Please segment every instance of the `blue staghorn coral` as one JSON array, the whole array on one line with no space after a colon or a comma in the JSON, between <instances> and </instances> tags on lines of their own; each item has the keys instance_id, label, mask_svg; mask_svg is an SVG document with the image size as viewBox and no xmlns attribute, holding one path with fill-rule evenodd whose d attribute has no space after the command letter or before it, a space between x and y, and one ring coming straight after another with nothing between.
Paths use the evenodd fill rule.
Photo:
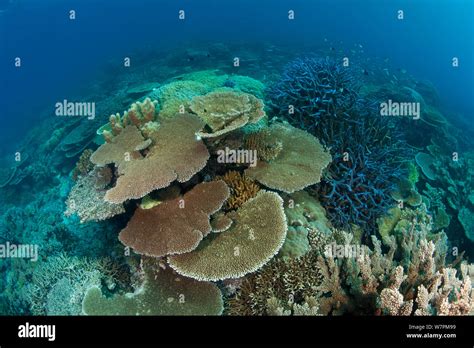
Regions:
<instances>
[{"instance_id":1,"label":"blue staghorn coral","mask_svg":"<svg viewBox=\"0 0 474 348\"><path fill-rule=\"evenodd\" d=\"M333 161L328 168L324 179L311 191L318 196L334 226L351 229L353 224L361 226L365 232L373 233L376 219L395 203L389 194L393 187L394 179L403 175L401 164L407 157L407 151L400 132L393 121L380 116L373 101L360 98L357 84L351 70L335 60L311 58L299 58L288 65L282 75L281 79L268 90L271 112L285 119L292 125L302 128L318 137L322 143L330 149Z\"/></svg>"}]
</instances>

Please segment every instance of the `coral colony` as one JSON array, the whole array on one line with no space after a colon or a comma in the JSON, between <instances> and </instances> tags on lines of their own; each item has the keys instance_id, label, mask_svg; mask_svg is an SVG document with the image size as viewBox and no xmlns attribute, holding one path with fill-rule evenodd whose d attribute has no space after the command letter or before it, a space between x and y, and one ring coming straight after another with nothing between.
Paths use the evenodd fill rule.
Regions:
<instances>
[{"instance_id":1,"label":"coral colony","mask_svg":"<svg viewBox=\"0 0 474 348\"><path fill-rule=\"evenodd\" d=\"M44 315L412 315L460 315L472 312L474 266L466 261L465 255L448 252L454 246L448 235L455 234L467 249L474 240L474 152L463 152L453 161L451 144L463 145L453 138L453 128L437 108L435 90L410 77L395 85L382 79L363 81L358 66L344 67L340 59L314 56L297 58L286 65L280 76L264 83L251 77L214 70L204 70L124 88L120 100L111 99L97 106L97 110L109 110L110 118L101 124L92 119L92 109L78 104L58 103L59 114L80 106L94 123L60 117L55 129L40 145L25 152L21 160L1 168L0 187L8 198L24 185L37 185L54 176L55 180L40 197L30 197L23 210L10 205L1 216L2 240L31 240L40 246L38 262L27 264L15 259L7 260L23 272L14 285L10 279L0 299L5 311ZM58 170L58 158L71 164L67 173ZM423 141L409 127L424 133ZM41 260L45 248L51 256ZM67 248L61 239L69 239Z\"/></svg>"}]
</instances>

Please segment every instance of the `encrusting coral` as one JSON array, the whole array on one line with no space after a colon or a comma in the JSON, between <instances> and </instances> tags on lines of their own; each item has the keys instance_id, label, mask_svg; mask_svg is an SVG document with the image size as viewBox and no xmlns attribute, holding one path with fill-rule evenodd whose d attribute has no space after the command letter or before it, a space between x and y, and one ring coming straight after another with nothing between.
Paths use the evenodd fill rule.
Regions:
<instances>
[{"instance_id":1,"label":"encrusting coral","mask_svg":"<svg viewBox=\"0 0 474 348\"><path fill-rule=\"evenodd\" d=\"M169 265L180 274L200 280L215 281L230 278L238 278L257 270L265 264L279 251L286 237L287 226L282 204L282 200L276 193L260 190L256 197L252 198L243 204L231 217L235 221L226 232L209 235L193 252L168 257Z\"/></svg>"},{"instance_id":2,"label":"encrusting coral","mask_svg":"<svg viewBox=\"0 0 474 348\"><path fill-rule=\"evenodd\" d=\"M223 180L228 186L230 190L231 194L227 200L225 205L226 209L231 210L237 209L244 203L251 198L256 196L260 188L255 182L239 172L235 171L230 171L221 176L217 176L216 179L219 180Z\"/></svg>"},{"instance_id":3,"label":"encrusting coral","mask_svg":"<svg viewBox=\"0 0 474 348\"><path fill-rule=\"evenodd\" d=\"M166 266L158 260L146 260L143 264L144 281L134 293L118 294L108 298L102 294L100 287L96 286L90 288L85 295L82 306L83 312L88 315L220 315L223 310L223 302L221 292L217 286L209 282L201 282L178 275L173 270Z\"/></svg>"},{"instance_id":4,"label":"encrusting coral","mask_svg":"<svg viewBox=\"0 0 474 348\"><path fill-rule=\"evenodd\" d=\"M304 131L288 125L275 123L269 129L270 137L282 142L282 149L278 155L270 162L258 161L257 165L246 170L244 174L270 188L289 193L303 189L320 181L323 169L331 162L331 155L323 147L316 138Z\"/></svg>"},{"instance_id":5,"label":"encrusting coral","mask_svg":"<svg viewBox=\"0 0 474 348\"><path fill-rule=\"evenodd\" d=\"M210 215L219 210L229 195L229 189L223 181L212 181L197 185L183 196L162 203L149 209L137 209L125 228L119 234L120 241L127 246L132 247L137 253L155 257L160 257L165 255L180 254L194 250L205 236L211 232Z\"/></svg>"},{"instance_id":6,"label":"encrusting coral","mask_svg":"<svg viewBox=\"0 0 474 348\"><path fill-rule=\"evenodd\" d=\"M212 92L202 96L194 97L191 102L190 109L202 119L211 130L211 133L204 130L197 133L197 135L203 138L211 138L223 135L237 129L242 127L248 123L256 123L265 115L263 102L250 94L228 91L230 92Z\"/></svg>"},{"instance_id":7,"label":"encrusting coral","mask_svg":"<svg viewBox=\"0 0 474 348\"><path fill-rule=\"evenodd\" d=\"M202 122L197 116L189 114L178 114L176 117L162 121L159 129L151 137L153 144L144 158L125 162L120 158L118 163L122 163L115 187L107 191L105 198L108 202L121 203L127 200L141 198L152 191L169 186L172 181L185 182L204 167L209 157L209 152L201 140L196 139L195 133L202 128Z\"/></svg>"}]
</instances>

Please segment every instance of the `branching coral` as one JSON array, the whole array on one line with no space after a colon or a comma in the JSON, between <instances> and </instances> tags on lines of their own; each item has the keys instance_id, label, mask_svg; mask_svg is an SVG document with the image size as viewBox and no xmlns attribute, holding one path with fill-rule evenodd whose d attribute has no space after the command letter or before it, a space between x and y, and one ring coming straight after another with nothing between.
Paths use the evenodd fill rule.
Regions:
<instances>
[{"instance_id":1,"label":"branching coral","mask_svg":"<svg viewBox=\"0 0 474 348\"><path fill-rule=\"evenodd\" d=\"M209 220L210 215L219 210L229 195L229 189L223 181L214 181L206 183L200 183L182 197L166 201L150 209L137 209L125 229L120 232L119 238L122 243L133 248L138 253L156 257L174 254L181 254L194 250L205 236L211 232L211 226Z\"/></svg>"},{"instance_id":2,"label":"branching coral","mask_svg":"<svg viewBox=\"0 0 474 348\"><path fill-rule=\"evenodd\" d=\"M197 135L203 138L216 137L225 134L242 127L248 123L255 123L265 116L263 109L263 102L250 94L231 92L212 92L202 96L194 97L191 102L191 110L201 118L211 130L211 132L201 131Z\"/></svg>"},{"instance_id":3,"label":"branching coral","mask_svg":"<svg viewBox=\"0 0 474 348\"><path fill-rule=\"evenodd\" d=\"M229 186L231 194L226 203L225 207L229 210L233 210L239 208L244 203L251 198L256 196L260 188L255 182L239 172L235 171L230 171L221 176L217 176L216 179L218 180L222 180Z\"/></svg>"},{"instance_id":4,"label":"branching coral","mask_svg":"<svg viewBox=\"0 0 474 348\"><path fill-rule=\"evenodd\" d=\"M270 162L265 162L259 161L256 166L250 168L245 171L246 175L273 189L289 193L303 189L320 181L323 169L331 162L331 156L315 138L304 131L288 125L279 124L275 124L270 127L269 131L272 138L278 139L282 144L282 150L274 160Z\"/></svg>"},{"instance_id":5,"label":"branching coral","mask_svg":"<svg viewBox=\"0 0 474 348\"><path fill-rule=\"evenodd\" d=\"M122 295L120 294L107 298L103 295L99 287L92 287L87 291L83 303L83 312L88 315L220 315L223 310L222 294L217 286L208 282L201 282L178 275L168 267L158 265L160 261L152 261L144 266L145 278L141 287L134 292Z\"/></svg>"},{"instance_id":6,"label":"branching coral","mask_svg":"<svg viewBox=\"0 0 474 348\"><path fill-rule=\"evenodd\" d=\"M235 296L229 299L227 313L230 315L270 315L275 314L275 307L281 308L281 312L294 313L294 305L303 305L304 301L314 296L318 297L320 293L316 290L321 283L322 278L318 269L314 267L317 261L317 255L313 252L299 258L289 259L284 260L276 258L271 261L255 273L244 278L240 287Z\"/></svg>"},{"instance_id":7,"label":"branching coral","mask_svg":"<svg viewBox=\"0 0 474 348\"><path fill-rule=\"evenodd\" d=\"M273 112L287 120L294 126L304 129L317 137L322 144L330 148L333 160L328 169L328 173L317 188L316 192L327 211L332 223L338 228L351 229L353 224L362 226L366 232L373 233L376 218L383 214L394 203L389 194L393 187L393 179L399 177L401 173L400 162L407 158L407 148L401 140L401 132L391 120L380 117L373 101L360 99L353 69L345 66L336 60L328 59L305 58L296 60L288 65L279 81L269 89L270 105Z\"/></svg>"},{"instance_id":8,"label":"branching coral","mask_svg":"<svg viewBox=\"0 0 474 348\"><path fill-rule=\"evenodd\" d=\"M180 114L175 117L162 122L158 131L152 134L153 145L145 158L125 162L118 178L115 186L106 193L105 199L114 203L120 203L130 199L137 199L142 197L154 190L166 187L175 180L179 182L186 182L204 167L209 157L209 153L202 141L196 139L195 133L202 128L202 123L197 116L186 114Z\"/></svg>"},{"instance_id":9,"label":"branching coral","mask_svg":"<svg viewBox=\"0 0 474 348\"><path fill-rule=\"evenodd\" d=\"M49 258L48 261L39 264L37 269L33 273L33 278L31 282L28 286L29 299L32 313L36 315L78 315L82 314L81 304L88 287L95 286L100 286L101 281L107 281L111 284L119 273L116 263L108 259L93 260L85 258L70 257L65 254L60 255Z\"/></svg>"},{"instance_id":10,"label":"branching coral","mask_svg":"<svg viewBox=\"0 0 474 348\"><path fill-rule=\"evenodd\" d=\"M292 125L316 135L320 139L326 140L319 136L318 132L330 131L330 129L324 130L317 128L324 128L327 124L325 118L334 117L349 110L354 107L357 97L354 77L350 74L350 70L334 60L311 58L299 58L287 65L279 81L271 87L268 91L272 113L288 120Z\"/></svg>"},{"instance_id":11,"label":"branching coral","mask_svg":"<svg viewBox=\"0 0 474 348\"><path fill-rule=\"evenodd\" d=\"M194 251L185 254L170 256L168 260L171 267L181 274L200 280L208 280L215 281L230 278L238 278L257 270L269 261L280 249L285 239L287 230L286 221L282 205L282 199L275 193L262 190L253 198L244 203L235 213L232 217L234 221L231 227L223 233L213 234L207 237Z\"/></svg>"}]
</instances>

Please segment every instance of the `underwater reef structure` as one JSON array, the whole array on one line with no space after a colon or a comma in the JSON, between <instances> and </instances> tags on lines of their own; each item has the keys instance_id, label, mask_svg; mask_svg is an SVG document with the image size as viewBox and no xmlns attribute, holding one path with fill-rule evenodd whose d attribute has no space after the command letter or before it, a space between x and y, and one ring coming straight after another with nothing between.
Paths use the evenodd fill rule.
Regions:
<instances>
[{"instance_id":1,"label":"underwater reef structure","mask_svg":"<svg viewBox=\"0 0 474 348\"><path fill-rule=\"evenodd\" d=\"M473 239L472 154L463 153L458 162L448 162L444 143L453 143L448 135L411 151L397 122L377 114L374 101L389 95L412 98L430 106L424 125L445 134L448 127L432 102L435 98L431 86L403 88L394 84L372 85L361 92L354 71L331 58L299 58L288 65L277 82L269 86L251 77L209 70L191 72L158 81L141 81L143 77L132 76L120 90L120 98L109 98L101 124L65 123L44 142L43 151L55 154L30 170L32 151L26 151L22 163L9 163L1 173L0 189L13 189L43 171L57 181L22 207L10 207L0 215L0 239L40 243L51 257L36 266L0 259L0 270L15 268L25 274L17 280L23 289L16 289L13 273L9 273L1 287L0 307L15 306L28 308L22 313L42 315L451 315L465 315L474 311L473 268L461 255L454 259L448 251L453 245L446 230L454 225L463 227L457 237L469 244ZM67 166L47 166L68 157ZM239 154L252 154L254 161L238 159ZM351 251L351 255L339 254L337 248ZM236 157L220 156L227 151ZM190 52L191 57L202 54Z\"/></svg>"},{"instance_id":2,"label":"underwater reef structure","mask_svg":"<svg viewBox=\"0 0 474 348\"><path fill-rule=\"evenodd\" d=\"M403 141L402 134L389 119L380 117L376 110L374 101L362 99L359 95L359 88L351 69L343 66L332 59L300 58L288 64L280 79L268 90L271 112L288 121L291 125L303 129L316 136L322 144L330 148L332 160L321 183L313 190L327 211L333 225L340 228L351 229L353 225L362 226L369 234L375 230L374 221L383 214L395 203L389 194L393 189L393 181L403 174L401 163L408 158L408 151Z\"/></svg>"}]
</instances>

